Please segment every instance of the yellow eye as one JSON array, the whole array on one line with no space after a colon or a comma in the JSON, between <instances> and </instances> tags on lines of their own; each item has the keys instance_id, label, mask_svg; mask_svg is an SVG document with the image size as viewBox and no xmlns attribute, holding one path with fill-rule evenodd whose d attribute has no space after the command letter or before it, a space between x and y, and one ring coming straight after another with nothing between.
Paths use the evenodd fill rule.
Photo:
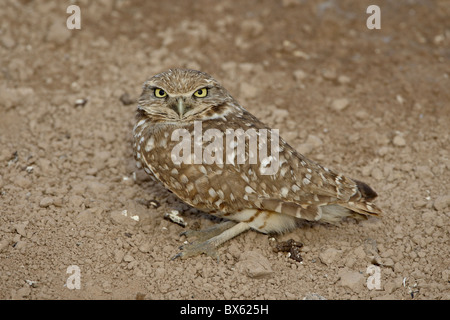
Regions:
<instances>
[{"instance_id":1,"label":"yellow eye","mask_svg":"<svg viewBox=\"0 0 450 320\"><path fill-rule=\"evenodd\" d=\"M194 92L194 96L200 98L206 97L208 92L207 88L204 88L200 89Z\"/></svg>"},{"instance_id":2,"label":"yellow eye","mask_svg":"<svg viewBox=\"0 0 450 320\"><path fill-rule=\"evenodd\" d=\"M163 90L159 88L156 88L154 91L155 96L158 98L162 98L167 96L167 93Z\"/></svg>"}]
</instances>

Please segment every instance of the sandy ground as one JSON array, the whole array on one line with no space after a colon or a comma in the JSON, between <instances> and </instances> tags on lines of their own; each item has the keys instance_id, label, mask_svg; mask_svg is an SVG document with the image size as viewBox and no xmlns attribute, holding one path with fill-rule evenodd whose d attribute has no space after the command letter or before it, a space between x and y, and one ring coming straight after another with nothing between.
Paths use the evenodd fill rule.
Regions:
<instances>
[{"instance_id":1,"label":"sandy ground","mask_svg":"<svg viewBox=\"0 0 450 320\"><path fill-rule=\"evenodd\" d=\"M272 1L73 1L81 7L81 30L68 30L65 26L69 1L4 0L0 12L0 299L297 299L312 298L339 299L449 299L450 157L450 6L448 1L376 1L381 9L381 30L368 30L366 8L374 1L310 1L294 0ZM185 229L163 218L164 213L177 208L190 227L208 227L217 221L188 207L134 166L131 143L136 99L146 78L172 67L187 67L208 72L221 82L244 107L280 132L287 141L307 156L327 166L368 183L380 194L376 203L384 210L384 217L360 222L349 220L337 226L310 223L290 233L274 237L248 231L220 247L220 263L204 255L186 260L169 261L186 238L178 234ZM272 249L273 243L290 239L303 243L300 263Z\"/></svg>"}]
</instances>

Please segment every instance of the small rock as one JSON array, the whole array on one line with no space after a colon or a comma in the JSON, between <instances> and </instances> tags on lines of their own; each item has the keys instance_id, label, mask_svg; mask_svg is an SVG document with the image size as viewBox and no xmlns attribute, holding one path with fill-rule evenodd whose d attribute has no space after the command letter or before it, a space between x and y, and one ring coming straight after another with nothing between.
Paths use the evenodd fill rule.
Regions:
<instances>
[{"instance_id":1,"label":"small rock","mask_svg":"<svg viewBox=\"0 0 450 320\"><path fill-rule=\"evenodd\" d=\"M27 188L31 187L32 183L30 179L20 176L19 176L15 178L14 183L16 185L24 189L29 189Z\"/></svg>"},{"instance_id":2,"label":"small rock","mask_svg":"<svg viewBox=\"0 0 450 320\"><path fill-rule=\"evenodd\" d=\"M356 112L355 111L355 115L357 119L361 120L365 120L369 118L369 114L364 110L360 110Z\"/></svg>"},{"instance_id":3,"label":"small rock","mask_svg":"<svg viewBox=\"0 0 450 320\"><path fill-rule=\"evenodd\" d=\"M337 99L333 100L331 104L331 108L337 111L341 111L345 109L349 104L349 100L345 98L340 98L342 99Z\"/></svg>"},{"instance_id":4,"label":"small rock","mask_svg":"<svg viewBox=\"0 0 450 320\"><path fill-rule=\"evenodd\" d=\"M358 272L354 271L353 271L344 270L339 272L340 280L340 285L348 288L355 292L359 292L363 287L364 279L364 275Z\"/></svg>"},{"instance_id":5,"label":"small rock","mask_svg":"<svg viewBox=\"0 0 450 320\"><path fill-rule=\"evenodd\" d=\"M304 80L307 76L307 74L302 70L297 70L293 72L293 77L294 75L295 80L300 81Z\"/></svg>"},{"instance_id":6,"label":"small rock","mask_svg":"<svg viewBox=\"0 0 450 320\"><path fill-rule=\"evenodd\" d=\"M39 202L40 207L44 208L48 207L53 204L53 198L51 197L45 197L41 199L40 204Z\"/></svg>"},{"instance_id":7,"label":"small rock","mask_svg":"<svg viewBox=\"0 0 450 320\"><path fill-rule=\"evenodd\" d=\"M395 264L393 260L394 259L388 258L382 260L383 262L383 266L386 267L393 268Z\"/></svg>"},{"instance_id":8,"label":"small rock","mask_svg":"<svg viewBox=\"0 0 450 320\"><path fill-rule=\"evenodd\" d=\"M119 249L115 251L114 256L114 261L117 263L123 262L122 261L125 255L125 252Z\"/></svg>"},{"instance_id":9,"label":"small rock","mask_svg":"<svg viewBox=\"0 0 450 320\"><path fill-rule=\"evenodd\" d=\"M75 100L74 105L76 107L82 107L86 105L88 101L88 99L84 98L79 98Z\"/></svg>"},{"instance_id":10,"label":"small rock","mask_svg":"<svg viewBox=\"0 0 450 320\"><path fill-rule=\"evenodd\" d=\"M305 300L327 300L327 299L320 295L316 293L309 293L302 299Z\"/></svg>"},{"instance_id":11,"label":"small rock","mask_svg":"<svg viewBox=\"0 0 450 320\"><path fill-rule=\"evenodd\" d=\"M125 256L124 254L123 261L127 262L130 262L135 260L131 255L127 254Z\"/></svg>"},{"instance_id":12,"label":"small rock","mask_svg":"<svg viewBox=\"0 0 450 320\"><path fill-rule=\"evenodd\" d=\"M329 248L319 254L319 257L320 261L328 266L332 265L338 256L340 252L339 250L333 248Z\"/></svg>"},{"instance_id":13,"label":"small rock","mask_svg":"<svg viewBox=\"0 0 450 320\"><path fill-rule=\"evenodd\" d=\"M142 253L147 253L151 251L151 248L150 243L146 242L142 244L138 247L139 251L144 252Z\"/></svg>"},{"instance_id":14,"label":"small rock","mask_svg":"<svg viewBox=\"0 0 450 320\"><path fill-rule=\"evenodd\" d=\"M26 241L20 240L16 242L14 246L15 251L16 250L20 250L26 247L27 243Z\"/></svg>"},{"instance_id":15,"label":"small rock","mask_svg":"<svg viewBox=\"0 0 450 320\"><path fill-rule=\"evenodd\" d=\"M333 80L337 78L337 75L335 70L333 69L325 69L323 70L322 71L322 77L327 80Z\"/></svg>"},{"instance_id":16,"label":"small rock","mask_svg":"<svg viewBox=\"0 0 450 320\"><path fill-rule=\"evenodd\" d=\"M400 95L396 95L396 99L399 104L403 104L405 101L405 99Z\"/></svg>"},{"instance_id":17,"label":"small rock","mask_svg":"<svg viewBox=\"0 0 450 320\"><path fill-rule=\"evenodd\" d=\"M385 290L387 294L392 294L394 291L402 286L402 279L401 277L399 278L388 281L387 282L384 286L384 292Z\"/></svg>"},{"instance_id":18,"label":"small rock","mask_svg":"<svg viewBox=\"0 0 450 320\"><path fill-rule=\"evenodd\" d=\"M21 288L18 290L17 291L17 296L21 298L25 298L26 297L31 293L31 289L30 289L29 285L25 284L27 285L25 285Z\"/></svg>"},{"instance_id":19,"label":"small rock","mask_svg":"<svg viewBox=\"0 0 450 320\"><path fill-rule=\"evenodd\" d=\"M11 242L10 240L4 239L0 241L0 252L4 251L9 245Z\"/></svg>"},{"instance_id":20,"label":"small rock","mask_svg":"<svg viewBox=\"0 0 450 320\"><path fill-rule=\"evenodd\" d=\"M62 44L68 40L71 36L71 31L68 29L63 21L55 21L50 27L47 34L46 39L49 42L54 42L58 44Z\"/></svg>"},{"instance_id":21,"label":"small rock","mask_svg":"<svg viewBox=\"0 0 450 320\"><path fill-rule=\"evenodd\" d=\"M106 281L102 283L103 292L107 293L111 293L112 291L112 286L110 282L108 281Z\"/></svg>"},{"instance_id":22,"label":"small rock","mask_svg":"<svg viewBox=\"0 0 450 320\"><path fill-rule=\"evenodd\" d=\"M245 252L240 255L240 261L236 265L237 270L251 278L259 278L270 277L273 273L270 263L266 257L259 253L254 251L248 251L250 252Z\"/></svg>"},{"instance_id":23,"label":"small rock","mask_svg":"<svg viewBox=\"0 0 450 320\"><path fill-rule=\"evenodd\" d=\"M366 252L365 252L363 247L361 246L357 247L354 251L354 252L356 256L359 260L364 260L366 257Z\"/></svg>"},{"instance_id":24,"label":"small rock","mask_svg":"<svg viewBox=\"0 0 450 320\"><path fill-rule=\"evenodd\" d=\"M446 208L450 206L450 195L443 195L445 196L440 196L434 200L434 204L433 205L436 210L441 211L445 210Z\"/></svg>"},{"instance_id":25,"label":"small rock","mask_svg":"<svg viewBox=\"0 0 450 320\"><path fill-rule=\"evenodd\" d=\"M445 269L447 270L443 270L442 273L442 280L446 282L450 281L450 269Z\"/></svg>"},{"instance_id":26,"label":"small rock","mask_svg":"<svg viewBox=\"0 0 450 320\"><path fill-rule=\"evenodd\" d=\"M348 77L344 75L340 75L337 80L339 84L343 85L346 84L350 83L351 79Z\"/></svg>"},{"instance_id":27,"label":"small rock","mask_svg":"<svg viewBox=\"0 0 450 320\"><path fill-rule=\"evenodd\" d=\"M431 178L435 177L434 176L432 172L428 166L417 166L414 171L415 171L415 174L416 178L423 180Z\"/></svg>"},{"instance_id":28,"label":"small rock","mask_svg":"<svg viewBox=\"0 0 450 320\"><path fill-rule=\"evenodd\" d=\"M393 142L394 145L400 147L404 147L406 145L406 141L405 140L402 136L398 135L394 137Z\"/></svg>"},{"instance_id":29,"label":"small rock","mask_svg":"<svg viewBox=\"0 0 450 320\"><path fill-rule=\"evenodd\" d=\"M163 278L166 273L167 273L165 269L160 267L161 268L156 268L155 273L155 277L156 279Z\"/></svg>"},{"instance_id":30,"label":"small rock","mask_svg":"<svg viewBox=\"0 0 450 320\"><path fill-rule=\"evenodd\" d=\"M135 103L136 101L136 99L132 99L128 93L125 93L121 95L119 99L122 103L124 105L130 105Z\"/></svg>"},{"instance_id":31,"label":"small rock","mask_svg":"<svg viewBox=\"0 0 450 320\"><path fill-rule=\"evenodd\" d=\"M91 210L87 209L79 213L75 219L77 223L82 223L80 224L92 222L95 216L93 212Z\"/></svg>"},{"instance_id":32,"label":"small rock","mask_svg":"<svg viewBox=\"0 0 450 320\"><path fill-rule=\"evenodd\" d=\"M24 237L26 237L26 233L25 229L28 224L28 222L25 223L17 224L14 226L16 230L16 232L20 235Z\"/></svg>"},{"instance_id":33,"label":"small rock","mask_svg":"<svg viewBox=\"0 0 450 320\"><path fill-rule=\"evenodd\" d=\"M310 55L300 50L296 50L293 52L293 56L307 60L311 59L310 58Z\"/></svg>"},{"instance_id":34,"label":"small rock","mask_svg":"<svg viewBox=\"0 0 450 320\"><path fill-rule=\"evenodd\" d=\"M379 148L377 152L379 156L383 157L384 156L390 153L391 151L391 149L390 148L386 146L381 146L383 147Z\"/></svg>"}]
</instances>

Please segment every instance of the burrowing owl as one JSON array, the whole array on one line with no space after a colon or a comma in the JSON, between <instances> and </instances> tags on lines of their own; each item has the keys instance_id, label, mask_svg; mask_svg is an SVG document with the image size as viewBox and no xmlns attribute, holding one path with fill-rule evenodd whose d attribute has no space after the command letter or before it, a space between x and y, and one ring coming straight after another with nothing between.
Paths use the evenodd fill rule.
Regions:
<instances>
[{"instance_id":1,"label":"burrowing owl","mask_svg":"<svg viewBox=\"0 0 450 320\"><path fill-rule=\"evenodd\" d=\"M175 256L183 258L203 253L215 255L215 247L250 228L263 233L280 233L293 229L301 219L334 223L348 216L357 218L381 214L381 210L371 202L377 195L368 185L335 172L310 160L295 150L272 130L245 109L210 75L194 70L172 69L154 76L144 83L142 95L139 100L134 132L134 149L137 166L155 177L182 200L193 207L229 220L218 227L194 234L203 239L184 246L181 252Z\"/></svg>"}]
</instances>

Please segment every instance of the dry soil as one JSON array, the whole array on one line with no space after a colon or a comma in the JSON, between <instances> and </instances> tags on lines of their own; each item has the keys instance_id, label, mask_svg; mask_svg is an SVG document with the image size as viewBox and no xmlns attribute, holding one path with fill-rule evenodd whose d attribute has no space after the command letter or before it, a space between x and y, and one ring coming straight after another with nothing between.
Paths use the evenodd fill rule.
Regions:
<instances>
[{"instance_id":1,"label":"dry soil","mask_svg":"<svg viewBox=\"0 0 450 320\"><path fill-rule=\"evenodd\" d=\"M52 1L4 0L0 12L0 299L450 299L449 219L450 215L450 6L447 0L377 1L381 11L381 30L368 30L366 9L373 1L322 0L242 1ZM206 256L170 261L186 238L179 235L184 229L162 217L171 210L178 209L189 227L206 227L218 222L180 202L177 198L136 168L131 148L136 103L144 80L173 66L203 70L218 79L245 108L279 131L288 142L310 158L371 185L380 195L376 203L384 210L384 217L360 222L349 220L339 225L307 224L292 232L275 238L251 231L241 235L220 247L220 263ZM286 252L273 252L273 243L290 239L301 242L302 263L289 258ZM81 8L81 30L66 29L67 6L74 3ZM80 289L74 287L72 265L80 272Z\"/></svg>"}]
</instances>

